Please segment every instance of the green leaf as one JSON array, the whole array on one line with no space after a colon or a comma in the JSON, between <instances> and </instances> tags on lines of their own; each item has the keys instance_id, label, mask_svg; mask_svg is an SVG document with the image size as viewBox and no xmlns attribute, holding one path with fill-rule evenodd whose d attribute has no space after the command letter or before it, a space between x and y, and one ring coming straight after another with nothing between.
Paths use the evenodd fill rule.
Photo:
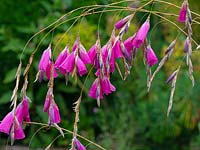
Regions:
<instances>
[{"instance_id":1,"label":"green leaf","mask_svg":"<svg viewBox=\"0 0 200 150\"><path fill-rule=\"evenodd\" d=\"M17 68L14 68L12 69L6 73L6 75L3 81L3 83L6 83L4 84L9 83L13 81L14 81L15 77L15 75Z\"/></svg>"}]
</instances>

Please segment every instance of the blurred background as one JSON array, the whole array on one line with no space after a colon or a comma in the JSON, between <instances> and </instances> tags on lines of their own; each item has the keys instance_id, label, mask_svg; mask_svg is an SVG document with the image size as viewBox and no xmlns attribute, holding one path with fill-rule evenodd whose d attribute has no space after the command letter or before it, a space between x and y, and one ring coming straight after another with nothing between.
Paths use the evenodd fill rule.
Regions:
<instances>
[{"instance_id":1,"label":"blurred background","mask_svg":"<svg viewBox=\"0 0 200 150\"><path fill-rule=\"evenodd\" d=\"M200 89L200 52L194 52L192 57L194 68L194 75L196 83L193 89L188 74L188 69L183 58L183 44L185 39L185 35L181 34L178 39L172 58L168 61L154 79L150 93L147 93L146 82L146 71L142 56L142 50L138 51L137 56L133 63L130 76L124 82L120 77L116 70L110 79L117 91L106 97L101 101L101 108L97 107L96 100L90 99L87 95L95 76L91 75L86 83L85 89L80 111L79 134L101 145L108 150L196 150L200 150L200 136L199 132L200 126L200 99L199 95ZM36 0L32 1L26 0L1 0L0 7L0 80L0 121L10 110L10 98L15 85L14 78L19 61L20 55L25 44L32 35L55 21L64 14L76 8L87 5L98 4L108 4L119 0L91 0L87 1L81 0ZM131 11L116 10L112 12L95 14L83 17L76 22L68 32L68 30L75 20L71 20L62 24L46 36L47 32L51 30L54 26L35 37L28 45L23 55L23 66L24 68L32 51L40 44L29 74L29 85L27 94L31 99L30 108L31 120L35 122L47 123L47 114L43 112L43 105L47 90L47 81L33 83L37 70L38 62L43 51L52 43L54 58L56 58L60 51L67 45L71 48L74 41L79 32L81 41L87 50L95 43L99 29L102 47L108 41L115 22L131 13ZM62 120L60 126L72 131L75 113L72 108L80 93L80 88L84 82L85 76L81 77L76 84L73 77L69 79L69 83L66 87L64 77L61 74L55 81L55 88L54 92L55 98L60 110ZM155 52L161 61L167 47L176 37L178 33L177 28L155 16L151 15L151 29L148 37ZM60 134L56 129L40 129L41 125L30 125L25 128L26 139L19 141L15 141L15 145L23 145L32 148L45 148L54 139ZM183 62L181 70L178 76L177 83L172 110L169 117L166 116L171 87L165 83L166 79L178 67L181 62ZM146 20L148 13L138 12L135 16L127 33L124 39L134 34L142 23ZM159 3L145 7L145 8L169 13L178 14L180 9ZM72 136L71 134L66 134L65 138L59 138L53 143L54 147L69 149ZM117 5L124 6L137 7L147 2L148 1L140 1L124 2ZM200 44L200 27L193 23L194 39ZM195 0L189 0L191 10L200 13L200 4ZM0 146L8 145L8 136L0 132ZM179 27L184 28L184 25L177 22L177 17L171 16L164 16L176 23ZM63 21L82 14L82 10L74 13L67 17L63 18ZM99 149L85 141L80 139L83 144L87 145L87 149ZM181 7L182 1L178 0L167 0ZM196 21L200 19L193 16ZM99 11L107 9L100 8ZM196 46L192 47L195 51ZM154 66L151 70L155 70Z\"/></svg>"}]
</instances>

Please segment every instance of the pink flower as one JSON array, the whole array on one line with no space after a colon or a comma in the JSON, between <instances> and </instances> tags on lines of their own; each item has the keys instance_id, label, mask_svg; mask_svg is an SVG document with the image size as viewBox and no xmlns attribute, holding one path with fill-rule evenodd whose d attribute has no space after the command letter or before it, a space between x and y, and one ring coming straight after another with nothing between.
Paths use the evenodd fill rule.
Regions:
<instances>
[{"instance_id":1,"label":"pink flower","mask_svg":"<svg viewBox=\"0 0 200 150\"><path fill-rule=\"evenodd\" d=\"M69 54L65 60L64 60L62 64L60 64L58 68L59 68L59 69L62 74L71 73L74 71L78 71L79 75L81 76L87 73L87 69L85 65L88 64L92 63L91 62L90 58L87 52L81 43L80 42L78 37L74 44L72 50L71 54Z\"/></svg>"},{"instance_id":2,"label":"pink flower","mask_svg":"<svg viewBox=\"0 0 200 150\"><path fill-rule=\"evenodd\" d=\"M24 130L23 132L22 126L19 122L18 119L15 118L14 121L14 125L13 123L14 129L14 139L24 139L25 137Z\"/></svg>"},{"instance_id":3,"label":"pink flower","mask_svg":"<svg viewBox=\"0 0 200 150\"><path fill-rule=\"evenodd\" d=\"M2 121L0 125L0 132L7 133L5 134L11 135L12 138L17 139L21 139L25 138L25 135L23 130L22 127L23 120L27 121L25 122L30 122L30 117L28 107L28 98L25 96L22 101L21 104L20 102L16 108L16 117L14 117L14 112L12 111L7 114Z\"/></svg>"},{"instance_id":4,"label":"pink flower","mask_svg":"<svg viewBox=\"0 0 200 150\"><path fill-rule=\"evenodd\" d=\"M101 90L101 87L100 82L98 77L97 80L96 78L91 87L88 95L92 98L95 99L103 99L103 94Z\"/></svg>"},{"instance_id":5,"label":"pink flower","mask_svg":"<svg viewBox=\"0 0 200 150\"><path fill-rule=\"evenodd\" d=\"M25 122L30 122L29 107L28 100L29 99L25 96L20 104L17 106L16 111L16 116L20 124L22 124L23 120L27 121Z\"/></svg>"},{"instance_id":6,"label":"pink flower","mask_svg":"<svg viewBox=\"0 0 200 150\"><path fill-rule=\"evenodd\" d=\"M9 112L4 118L1 122L0 125L0 132L1 132L5 133L9 135L10 134L10 130L12 126L14 120L14 116L13 112Z\"/></svg>"},{"instance_id":7,"label":"pink flower","mask_svg":"<svg viewBox=\"0 0 200 150\"><path fill-rule=\"evenodd\" d=\"M124 18L120 20L115 24L115 28L117 29L121 29L123 26L124 28L124 26L129 20L131 16L130 14L129 16L127 16Z\"/></svg>"},{"instance_id":8,"label":"pink flower","mask_svg":"<svg viewBox=\"0 0 200 150\"><path fill-rule=\"evenodd\" d=\"M48 113L49 123L49 124L60 123L60 119L61 121L60 116L59 109L57 105L54 100L53 91L53 89L51 88L49 88L47 93L43 109L43 111Z\"/></svg>"},{"instance_id":9,"label":"pink flower","mask_svg":"<svg viewBox=\"0 0 200 150\"><path fill-rule=\"evenodd\" d=\"M129 54L130 55L133 50L133 43L132 45L133 39L135 37L132 36L130 37L124 41L124 45L127 50L127 51Z\"/></svg>"},{"instance_id":10,"label":"pink flower","mask_svg":"<svg viewBox=\"0 0 200 150\"><path fill-rule=\"evenodd\" d=\"M49 47L44 51L42 55L38 66L40 75L40 80L43 80L44 72L46 75L47 79L50 79L50 73L49 75L51 63L51 47L49 44ZM56 71L55 70L54 77L57 77Z\"/></svg>"},{"instance_id":11,"label":"pink flower","mask_svg":"<svg viewBox=\"0 0 200 150\"><path fill-rule=\"evenodd\" d=\"M186 20L187 11L187 7L188 5L186 0L184 0L184 2L182 4L179 15L178 20L180 22L185 22Z\"/></svg>"},{"instance_id":12,"label":"pink flower","mask_svg":"<svg viewBox=\"0 0 200 150\"><path fill-rule=\"evenodd\" d=\"M69 48L66 46L62 52L60 53L55 62L55 68L59 69L59 67L67 57L69 54Z\"/></svg>"},{"instance_id":13,"label":"pink flower","mask_svg":"<svg viewBox=\"0 0 200 150\"><path fill-rule=\"evenodd\" d=\"M84 145L81 144L79 140L75 137L73 139L73 144L75 149L72 150L86 150L86 147L85 149Z\"/></svg>"},{"instance_id":14,"label":"pink flower","mask_svg":"<svg viewBox=\"0 0 200 150\"><path fill-rule=\"evenodd\" d=\"M85 65L86 64L91 64L92 63L89 56L88 55L87 51L86 50L82 44L81 43L79 38L78 37L74 43L72 50L73 51L78 51L78 54L80 58L81 58Z\"/></svg>"},{"instance_id":15,"label":"pink flower","mask_svg":"<svg viewBox=\"0 0 200 150\"><path fill-rule=\"evenodd\" d=\"M146 51L146 57L147 63L150 67L158 63L158 60L153 50L150 45L148 45Z\"/></svg>"},{"instance_id":16,"label":"pink flower","mask_svg":"<svg viewBox=\"0 0 200 150\"><path fill-rule=\"evenodd\" d=\"M60 116L60 115L58 107L56 103L55 102L54 100L50 105L48 112L49 118L49 124L60 123L60 119L61 121Z\"/></svg>"},{"instance_id":17,"label":"pink flower","mask_svg":"<svg viewBox=\"0 0 200 150\"><path fill-rule=\"evenodd\" d=\"M62 72L60 73L66 74L67 73L71 73L73 71L75 64L75 51L72 51L74 52L70 52L72 53L68 55L68 56L64 61L59 67L60 71Z\"/></svg>"},{"instance_id":18,"label":"pink flower","mask_svg":"<svg viewBox=\"0 0 200 150\"><path fill-rule=\"evenodd\" d=\"M87 69L85 65L81 59L77 56L75 61L77 69L80 75L81 76L87 73Z\"/></svg>"},{"instance_id":19,"label":"pink flower","mask_svg":"<svg viewBox=\"0 0 200 150\"><path fill-rule=\"evenodd\" d=\"M136 35L133 40L133 43L132 43L135 48L139 48L141 45L142 44L144 43L144 39L145 40L150 27L150 22L148 17L147 19L140 28L136 34Z\"/></svg>"},{"instance_id":20,"label":"pink flower","mask_svg":"<svg viewBox=\"0 0 200 150\"><path fill-rule=\"evenodd\" d=\"M54 65L53 66L51 60L48 65L45 73L46 73L47 80L48 79L50 79L51 73L51 67L54 67L54 78L58 77L57 76L57 75Z\"/></svg>"},{"instance_id":21,"label":"pink flower","mask_svg":"<svg viewBox=\"0 0 200 150\"><path fill-rule=\"evenodd\" d=\"M86 50L82 44L80 44L79 55L79 56L84 63L85 64L91 64L92 63L88 54Z\"/></svg>"},{"instance_id":22,"label":"pink flower","mask_svg":"<svg viewBox=\"0 0 200 150\"><path fill-rule=\"evenodd\" d=\"M103 99L103 96L104 94L107 95L111 93L116 90L114 86L111 83L108 77L105 76L105 78L104 76L102 80L99 76L95 81L94 81L89 92L89 96L92 98L97 99Z\"/></svg>"},{"instance_id":23,"label":"pink flower","mask_svg":"<svg viewBox=\"0 0 200 150\"><path fill-rule=\"evenodd\" d=\"M14 117L14 113L12 112L11 112L7 114L2 121L0 125L0 132L6 133L7 134L11 136L12 139L13 137L13 141L15 139L21 139L25 138L25 136L24 132L22 128L22 124L18 121L18 119Z\"/></svg>"}]
</instances>

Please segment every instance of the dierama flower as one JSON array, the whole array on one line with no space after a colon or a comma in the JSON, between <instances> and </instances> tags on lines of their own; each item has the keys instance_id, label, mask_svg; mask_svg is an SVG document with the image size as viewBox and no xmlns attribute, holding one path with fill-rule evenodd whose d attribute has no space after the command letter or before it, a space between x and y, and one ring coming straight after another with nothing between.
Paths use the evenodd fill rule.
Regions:
<instances>
[{"instance_id":1,"label":"dierama flower","mask_svg":"<svg viewBox=\"0 0 200 150\"><path fill-rule=\"evenodd\" d=\"M140 28L136 34L136 35L133 40L133 45L135 48L139 48L144 42L147 36L148 30L149 32L150 24L150 20L148 17L147 19Z\"/></svg>"},{"instance_id":2,"label":"dierama flower","mask_svg":"<svg viewBox=\"0 0 200 150\"><path fill-rule=\"evenodd\" d=\"M39 70L40 80L44 80L43 79L44 74L46 74L47 79L50 79L50 73L49 75L50 70L51 66L50 68L52 62L51 61L51 47L49 44L49 47L44 51L42 55L38 66ZM54 77L57 77L57 74L55 70L54 73Z\"/></svg>"},{"instance_id":3,"label":"dierama flower","mask_svg":"<svg viewBox=\"0 0 200 150\"><path fill-rule=\"evenodd\" d=\"M63 72L59 69L59 67L67 57L69 54L69 48L66 46L62 52L61 50L61 52L58 56L55 62L55 67L57 70L58 68L61 73Z\"/></svg>"},{"instance_id":4,"label":"dierama flower","mask_svg":"<svg viewBox=\"0 0 200 150\"><path fill-rule=\"evenodd\" d=\"M48 118L49 122L48 120L49 125L56 123L56 124L59 123L60 123L60 115L58 107L54 100L53 89L51 88L49 88L47 93L44 105L43 111L48 113L48 116L49 120Z\"/></svg>"},{"instance_id":5,"label":"dierama flower","mask_svg":"<svg viewBox=\"0 0 200 150\"><path fill-rule=\"evenodd\" d=\"M153 50L149 44L146 49L146 58L147 64L151 67L159 62L158 61L158 60Z\"/></svg>"},{"instance_id":6,"label":"dierama flower","mask_svg":"<svg viewBox=\"0 0 200 150\"><path fill-rule=\"evenodd\" d=\"M187 9L188 5L186 0L184 0L184 2L182 4L179 14L178 21L181 22L185 22L186 21Z\"/></svg>"},{"instance_id":7,"label":"dierama flower","mask_svg":"<svg viewBox=\"0 0 200 150\"><path fill-rule=\"evenodd\" d=\"M130 14L129 16L127 16L124 18L120 20L115 24L115 28L117 29L121 29L123 26L124 28L124 26L129 20L131 16Z\"/></svg>"},{"instance_id":8,"label":"dierama flower","mask_svg":"<svg viewBox=\"0 0 200 150\"><path fill-rule=\"evenodd\" d=\"M86 150L85 146L81 144L81 143L75 136L73 139L73 148L75 148L71 150Z\"/></svg>"},{"instance_id":9,"label":"dierama flower","mask_svg":"<svg viewBox=\"0 0 200 150\"><path fill-rule=\"evenodd\" d=\"M99 100L104 98L103 97L104 94L107 95L111 93L117 89L111 84L111 83L108 77L104 76L102 79L100 76L98 76L93 83L89 92L89 96L92 98L97 99L98 104L99 102Z\"/></svg>"},{"instance_id":10,"label":"dierama flower","mask_svg":"<svg viewBox=\"0 0 200 150\"><path fill-rule=\"evenodd\" d=\"M28 101L28 97L24 96L24 97L21 103L17 106L16 111L16 116L20 124L22 124L23 120L27 121L25 122L30 122L29 107Z\"/></svg>"},{"instance_id":11,"label":"dierama flower","mask_svg":"<svg viewBox=\"0 0 200 150\"><path fill-rule=\"evenodd\" d=\"M77 40L76 40L72 49L72 51L59 67L60 72L63 74L69 73L73 73L74 71L78 71L79 75L81 76L87 73L87 69L85 65L91 63L90 57L88 56L87 52L81 43L80 42L78 37Z\"/></svg>"},{"instance_id":12,"label":"dierama flower","mask_svg":"<svg viewBox=\"0 0 200 150\"><path fill-rule=\"evenodd\" d=\"M25 136L24 132L22 128L22 124L19 122L17 117L14 117L14 112L12 111L8 113L1 122L0 125L0 132L6 133L7 134L11 136L11 140L12 142L16 139L24 139L25 137Z\"/></svg>"}]
</instances>

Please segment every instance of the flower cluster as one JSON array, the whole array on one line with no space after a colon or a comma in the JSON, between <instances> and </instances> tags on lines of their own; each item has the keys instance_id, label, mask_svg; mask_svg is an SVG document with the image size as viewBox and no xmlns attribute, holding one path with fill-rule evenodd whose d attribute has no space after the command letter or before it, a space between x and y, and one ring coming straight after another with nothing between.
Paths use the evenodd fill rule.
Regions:
<instances>
[{"instance_id":1,"label":"flower cluster","mask_svg":"<svg viewBox=\"0 0 200 150\"><path fill-rule=\"evenodd\" d=\"M6 134L10 135L12 143L16 139L24 139L25 137L25 135L22 126L23 121L30 122L30 117L28 107L28 98L26 97L24 97L21 103L19 103L15 111L14 110L8 113L1 122L0 125L0 132L6 133Z\"/></svg>"}]
</instances>

